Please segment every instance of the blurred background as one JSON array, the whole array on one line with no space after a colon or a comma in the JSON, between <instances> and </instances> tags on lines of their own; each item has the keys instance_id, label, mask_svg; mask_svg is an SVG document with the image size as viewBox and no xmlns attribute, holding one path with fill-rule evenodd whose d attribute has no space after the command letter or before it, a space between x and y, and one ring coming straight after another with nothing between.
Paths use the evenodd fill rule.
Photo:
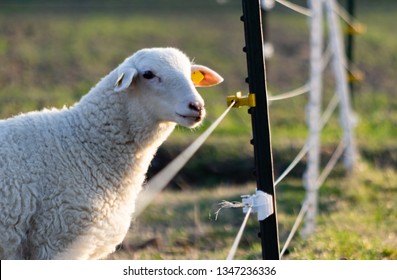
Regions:
<instances>
[{"instance_id":1,"label":"blurred background","mask_svg":"<svg viewBox=\"0 0 397 280\"><path fill-rule=\"evenodd\" d=\"M241 21L241 0L207 0L195 1L173 0L115 0L111 1L99 0L1 0L0 5L0 117L4 119L21 113L46 107L59 107L72 105L104 76L135 51L145 47L178 47L197 63L207 65L222 75L226 79L219 87L199 89L206 103L208 115L203 126L192 131L179 127L160 149L149 171L149 178L174 158L226 109L226 96L239 91L247 92L243 25ZM355 67L364 73L366 79L355 85L352 106L357 115L356 139L360 155L360 159L353 173L348 175L339 164L320 190L320 208L316 233L305 240L296 235L285 255L285 259L397 259L397 110L396 92L397 40L395 33L395 17L397 10L397 2L392 0L358 0L356 4L356 18L366 26L366 33L355 37ZM224 209L215 220L214 214L222 200L239 201L240 195L255 193L253 170L253 149L249 142L252 137L250 116L245 108L233 109L204 145L153 204L132 225L126 240L110 258L115 259L225 259L244 216L241 209ZM274 95L303 86L309 80L309 33L308 18L277 4L267 15L268 38L274 47L273 56L266 61L268 89ZM307 94L292 99L272 103L269 110L271 126L275 173L275 178L286 168L305 143L308 133L305 116ZM280 241L282 246L294 222L305 194L302 181L305 165L305 158L278 187L277 194ZM254 215L249 222L236 256L237 259L261 259L260 241L257 237L258 224ZM322 132L322 158L326 161L342 136L337 112ZM332 72L329 68L324 74L324 107L333 95L335 88ZM291 1L306 7L306 1Z\"/></svg>"}]
</instances>

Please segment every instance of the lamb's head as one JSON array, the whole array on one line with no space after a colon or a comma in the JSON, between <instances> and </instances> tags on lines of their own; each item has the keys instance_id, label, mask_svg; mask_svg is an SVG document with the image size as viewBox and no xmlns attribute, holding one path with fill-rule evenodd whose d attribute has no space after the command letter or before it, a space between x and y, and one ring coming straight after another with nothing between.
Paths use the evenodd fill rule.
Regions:
<instances>
[{"instance_id":1,"label":"lamb's head","mask_svg":"<svg viewBox=\"0 0 397 280\"><path fill-rule=\"evenodd\" d=\"M200 124L205 115L204 101L197 91L195 87L206 86L213 86L223 81L222 77L214 71L205 66L192 64L188 57L179 50L172 48L154 48L141 50L125 60L117 69L117 79L115 82L115 91L127 93L132 98L139 98L142 106L155 118L160 121L165 121L174 122L183 126L192 128Z\"/></svg>"}]
</instances>

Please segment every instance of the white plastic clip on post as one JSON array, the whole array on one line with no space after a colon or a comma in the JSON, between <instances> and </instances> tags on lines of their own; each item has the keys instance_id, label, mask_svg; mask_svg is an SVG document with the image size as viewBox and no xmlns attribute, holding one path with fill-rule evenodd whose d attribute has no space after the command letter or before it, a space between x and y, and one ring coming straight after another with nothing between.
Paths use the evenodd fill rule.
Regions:
<instances>
[{"instance_id":1,"label":"white plastic clip on post","mask_svg":"<svg viewBox=\"0 0 397 280\"><path fill-rule=\"evenodd\" d=\"M255 195L242 195L242 204L246 205L243 209L243 213L247 213L250 207L252 207L252 213L257 213L258 217L258 221L261 221L265 219L274 213L273 208L273 200L272 196L260 190L257 190Z\"/></svg>"}]
</instances>

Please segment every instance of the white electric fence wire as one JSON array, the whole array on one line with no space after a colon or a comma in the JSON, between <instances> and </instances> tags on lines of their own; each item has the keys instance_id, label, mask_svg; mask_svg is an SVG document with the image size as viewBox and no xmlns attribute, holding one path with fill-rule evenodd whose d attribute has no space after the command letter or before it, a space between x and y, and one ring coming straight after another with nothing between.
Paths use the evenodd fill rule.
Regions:
<instances>
[{"instance_id":1,"label":"white electric fence wire","mask_svg":"<svg viewBox=\"0 0 397 280\"><path fill-rule=\"evenodd\" d=\"M280 94L269 96L268 100L270 101L270 102L283 100L291 98L305 94L309 92L310 88L310 84L308 82L302 86L291 91ZM322 62L321 60L322 65L322 69L320 70L324 71L330 61L330 60L332 56L332 52L330 44L328 44L328 45L322 56Z\"/></svg>"},{"instance_id":2,"label":"white electric fence wire","mask_svg":"<svg viewBox=\"0 0 397 280\"><path fill-rule=\"evenodd\" d=\"M339 95L335 94L332 98L328 104L327 108L324 111L320 119L319 126L320 131L322 130L325 125L329 120L336 108L340 100L340 99Z\"/></svg>"},{"instance_id":3,"label":"white electric fence wire","mask_svg":"<svg viewBox=\"0 0 397 280\"><path fill-rule=\"evenodd\" d=\"M306 16L311 17L311 13L310 9L308 9L304 7L298 5L285 0L276 0L278 3L283 5L288 8L289 8L294 11Z\"/></svg>"},{"instance_id":4,"label":"white electric fence wire","mask_svg":"<svg viewBox=\"0 0 397 280\"><path fill-rule=\"evenodd\" d=\"M321 187L330 173L334 168L337 162L342 155L346 144L342 140L337 147L326 165L318 178L316 182L317 190ZM310 206L310 204L305 200L291 230L280 254L281 259L285 252L296 233L304 217Z\"/></svg>"},{"instance_id":5,"label":"white electric fence wire","mask_svg":"<svg viewBox=\"0 0 397 280\"><path fill-rule=\"evenodd\" d=\"M335 10L336 14L344 21L353 28L356 26L360 26L361 25L359 21L352 16L346 11L344 7L343 7L337 2L336 1Z\"/></svg>"},{"instance_id":6,"label":"white electric fence wire","mask_svg":"<svg viewBox=\"0 0 397 280\"><path fill-rule=\"evenodd\" d=\"M321 69L324 73L324 71L330 61L333 54L331 44L330 42L324 52L322 59L322 64ZM344 61L343 66L347 71L352 72L353 68L350 66L354 64L350 61L346 61L348 60Z\"/></svg>"},{"instance_id":7,"label":"white electric fence wire","mask_svg":"<svg viewBox=\"0 0 397 280\"><path fill-rule=\"evenodd\" d=\"M319 177L318 177L316 182L317 188L321 187L343 153L345 148L345 144L342 140L337 147ZM310 206L308 202L304 201L299 213L287 239L280 254L280 258L282 258L285 252L303 220L304 217ZM306 142L304 146L282 175L276 180L275 185L281 182L295 166L296 166L309 150L308 142ZM320 131L328 121L340 100L338 95L334 95L327 108L322 115L320 122ZM354 18L339 4L336 5L335 11L343 20L353 28L360 23ZM311 16L310 10L305 11L306 9L283 0L275 0L281 4L307 16ZM331 59L332 53L330 46L328 46L323 56L322 63L322 69L323 71ZM278 100L279 99L273 97L268 100L274 101ZM291 95L291 98L301 94ZM349 70L347 65L343 66ZM310 89L308 83L306 86ZM283 94L278 96L283 97ZM280 98L281 100L286 98Z\"/></svg>"},{"instance_id":8,"label":"white electric fence wire","mask_svg":"<svg viewBox=\"0 0 397 280\"><path fill-rule=\"evenodd\" d=\"M152 178L148 183L146 189L142 194L142 198L138 201L139 203L135 212L135 217L139 216L146 207L150 204L157 194L163 190L177 173L182 169L187 162L195 153L202 145L210 135L220 123L228 113L233 106L235 102L233 102L216 121L205 131L188 147L177 157L170 163Z\"/></svg>"},{"instance_id":9,"label":"white electric fence wire","mask_svg":"<svg viewBox=\"0 0 397 280\"><path fill-rule=\"evenodd\" d=\"M327 106L322 115L320 119L319 125L319 129L322 130L325 125L329 120L336 108L339 102L339 95L335 94ZM307 153L310 148L307 141L303 147L295 158L291 163L275 182L275 186L277 186L293 169ZM286 244L283 249L281 255L282 256L295 234L295 233L308 209L308 204L304 203L301 208L300 212L287 240ZM242 235L246 225L246 221L251 211L250 207L246 215L243 224L242 224L233 244L228 256L227 260L233 259ZM329 167L329 162L320 176L321 180L317 182L322 184L323 180L326 178L333 167ZM337 147L337 151L339 150ZM331 157L331 161L333 157Z\"/></svg>"},{"instance_id":10,"label":"white electric fence wire","mask_svg":"<svg viewBox=\"0 0 397 280\"><path fill-rule=\"evenodd\" d=\"M271 96L270 95L268 99L270 102L283 100L299 96L308 93L310 89L310 85L311 84L307 83L302 86L291 91L284 93ZM331 46L329 45L328 45L322 57L322 70L323 72L330 61L332 54Z\"/></svg>"},{"instance_id":11,"label":"white electric fence wire","mask_svg":"<svg viewBox=\"0 0 397 280\"><path fill-rule=\"evenodd\" d=\"M275 182L275 186L276 186L293 170L300 161L307 153L309 149L310 148L307 139L305 143L305 144L295 158L285 170L277 179ZM336 108L339 101L339 96L335 94L324 111L320 119L319 126L320 131L321 131L332 115L332 114Z\"/></svg>"},{"instance_id":12,"label":"white electric fence wire","mask_svg":"<svg viewBox=\"0 0 397 280\"><path fill-rule=\"evenodd\" d=\"M275 186L276 186L290 173L308 152L309 148L309 146L307 140L305 144L302 148L298 154L295 158L285 170L278 178L275 182Z\"/></svg>"},{"instance_id":13,"label":"white electric fence wire","mask_svg":"<svg viewBox=\"0 0 397 280\"><path fill-rule=\"evenodd\" d=\"M293 226L291 230L280 254L280 258L282 258L288 247L299 227L305 215L309 208L309 203L306 202L308 201L304 201L304 202L297 217Z\"/></svg>"},{"instance_id":14,"label":"white electric fence wire","mask_svg":"<svg viewBox=\"0 0 397 280\"><path fill-rule=\"evenodd\" d=\"M271 96L267 99L272 102L274 101L278 101L287 99L295 97L301 95L306 94L310 89L310 87L308 83L306 83L306 84L294 90L285 93L272 96Z\"/></svg>"},{"instance_id":15,"label":"white electric fence wire","mask_svg":"<svg viewBox=\"0 0 397 280\"><path fill-rule=\"evenodd\" d=\"M215 215L215 219L216 221L221 210L225 209L226 208L241 208L249 206L249 205L246 204L238 201L234 201L232 202L224 200L217 205L219 205L219 209L214 213Z\"/></svg>"},{"instance_id":16,"label":"white electric fence wire","mask_svg":"<svg viewBox=\"0 0 397 280\"><path fill-rule=\"evenodd\" d=\"M248 219L249 216L252 210L252 207L249 207L244 219L244 220L234 241L232 246L226 259L227 260L233 260L239 244L243 233L247 223Z\"/></svg>"},{"instance_id":17,"label":"white electric fence wire","mask_svg":"<svg viewBox=\"0 0 397 280\"><path fill-rule=\"evenodd\" d=\"M337 162L342 155L345 148L345 144L342 140L337 147L329 160L327 164L324 168L322 172L318 178L316 182L317 188L319 189L323 184L328 176L335 166Z\"/></svg>"},{"instance_id":18,"label":"white electric fence wire","mask_svg":"<svg viewBox=\"0 0 397 280\"><path fill-rule=\"evenodd\" d=\"M330 42L327 46L327 47L322 56L322 71L323 73L325 69L329 63L333 54L332 49Z\"/></svg>"}]
</instances>

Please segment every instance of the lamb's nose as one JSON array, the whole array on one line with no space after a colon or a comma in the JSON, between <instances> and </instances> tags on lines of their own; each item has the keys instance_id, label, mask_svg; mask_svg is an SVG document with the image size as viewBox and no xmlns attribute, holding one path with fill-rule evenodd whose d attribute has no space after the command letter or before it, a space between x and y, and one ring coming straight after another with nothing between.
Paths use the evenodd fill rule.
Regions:
<instances>
[{"instance_id":1,"label":"lamb's nose","mask_svg":"<svg viewBox=\"0 0 397 280\"><path fill-rule=\"evenodd\" d=\"M190 109L198 112L202 112L204 107L202 104L197 101L195 102L190 102L188 106L189 108Z\"/></svg>"}]
</instances>

